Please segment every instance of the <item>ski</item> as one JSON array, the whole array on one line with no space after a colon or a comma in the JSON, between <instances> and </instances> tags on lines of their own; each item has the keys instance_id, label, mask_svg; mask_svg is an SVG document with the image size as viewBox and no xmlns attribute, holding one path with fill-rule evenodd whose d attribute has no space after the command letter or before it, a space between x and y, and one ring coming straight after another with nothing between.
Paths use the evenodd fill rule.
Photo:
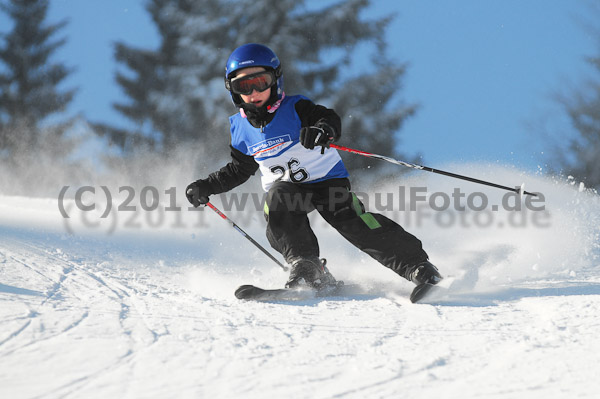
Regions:
<instances>
[{"instance_id":1,"label":"ski","mask_svg":"<svg viewBox=\"0 0 600 399\"><path fill-rule=\"evenodd\" d=\"M339 281L334 285L329 285L319 289L313 289L308 287L294 288L265 289L251 285L241 285L235 292L236 298L245 300L266 301L289 300L304 300L317 298L341 296L353 294L360 288L355 284L345 285Z\"/></svg>"},{"instance_id":2,"label":"ski","mask_svg":"<svg viewBox=\"0 0 600 399\"><path fill-rule=\"evenodd\" d=\"M357 284L350 284L346 285L342 282L338 281L336 285L329 285L318 290L305 286L298 288L265 289L252 285L241 285L235 292L235 297L241 300L266 301L296 301L338 296L339 297L365 294L364 288ZM410 301L413 303L423 302L436 297L436 296L445 292L447 288L437 285L426 283L416 285L410 296Z\"/></svg>"},{"instance_id":3,"label":"ski","mask_svg":"<svg viewBox=\"0 0 600 399\"><path fill-rule=\"evenodd\" d=\"M410 301L413 303L421 302L425 299L431 298L435 293L439 293L445 289L440 286L427 283L423 283L416 286L413 290L410 296Z\"/></svg>"}]
</instances>

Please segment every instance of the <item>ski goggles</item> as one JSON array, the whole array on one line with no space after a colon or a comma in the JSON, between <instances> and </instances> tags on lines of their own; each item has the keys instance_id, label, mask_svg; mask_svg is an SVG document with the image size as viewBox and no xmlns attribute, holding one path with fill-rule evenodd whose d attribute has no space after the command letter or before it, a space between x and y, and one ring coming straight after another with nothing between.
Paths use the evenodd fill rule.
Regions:
<instances>
[{"instance_id":1,"label":"ski goggles","mask_svg":"<svg viewBox=\"0 0 600 399\"><path fill-rule=\"evenodd\" d=\"M239 78L227 79L226 82L226 88L233 93L238 94L249 95L255 90L258 92L262 92L271 87L277 82L273 71L262 71L257 73L247 75Z\"/></svg>"}]
</instances>

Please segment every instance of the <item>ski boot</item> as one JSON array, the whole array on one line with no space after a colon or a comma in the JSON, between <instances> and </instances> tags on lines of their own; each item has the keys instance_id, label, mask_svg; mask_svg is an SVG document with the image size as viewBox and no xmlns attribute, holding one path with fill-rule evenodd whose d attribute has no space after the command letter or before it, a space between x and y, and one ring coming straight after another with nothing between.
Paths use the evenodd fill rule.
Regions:
<instances>
[{"instance_id":1,"label":"ski boot","mask_svg":"<svg viewBox=\"0 0 600 399\"><path fill-rule=\"evenodd\" d=\"M426 260L409 268L407 272L407 279L417 284L413 290L410 297L411 302L415 303L421 299L437 284L443 279L435 266L427 260Z\"/></svg>"},{"instance_id":2,"label":"ski boot","mask_svg":"<svg viewBox=\"0 0 600 399\"><path fill-rule=\"evenodd\" d=\"M337 287L341 282L337 282L327 268L325 259L320 259L317 257L300 257L294 259L291 263L291 269L289 278L285 286L287 288L298 288L305 286L320 291L329 287Z\"/></svg>"}]
</instances>

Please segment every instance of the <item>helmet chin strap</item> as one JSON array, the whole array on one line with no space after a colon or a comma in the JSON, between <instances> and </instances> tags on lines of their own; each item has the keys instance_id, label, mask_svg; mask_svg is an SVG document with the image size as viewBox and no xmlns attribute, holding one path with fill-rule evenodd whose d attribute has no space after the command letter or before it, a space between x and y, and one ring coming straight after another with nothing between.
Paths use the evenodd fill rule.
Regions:
<instances>
[{"instance_id":1,"label":"helmet chin strap","mask_svg":"<svg viewBox=\"0 0 600 399\"><path fill-rule=\"evenodd\" d=\"M240 107L239 106L240 113L243 118L247 118L249 114L250 115L252 116L257 115L265 115L267 112L267 106L265 105L259 107L253 104L249 103L242 103Z\"/></svg>"},{"instance_id":2,"label":"helmet chin strap","mask_svg":"<svg viewBox=\"0 0 600 399\"><path fill-rule=\"evenodd\" d=\"M280 107L281 103L285 97L285 92L281 92L281 99L276 100L271 106L266 104L262 106L258 107L253 104L247 103L243 103L239 108L240 113L243 118L247 118L247 112L252 113L259 113L260 109L264 107L268 113L273 113Z\"/></svg>"}]
</instances>

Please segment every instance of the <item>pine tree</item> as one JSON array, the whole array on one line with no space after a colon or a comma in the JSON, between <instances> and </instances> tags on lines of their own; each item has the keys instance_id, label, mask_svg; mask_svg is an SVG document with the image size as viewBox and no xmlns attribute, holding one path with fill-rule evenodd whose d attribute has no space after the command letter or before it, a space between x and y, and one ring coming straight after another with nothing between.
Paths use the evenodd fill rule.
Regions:
<instances>
[{"instance_id":1,"label":"pine tree","mask_svg":"<svg viewBox=\"0 0 600 399\"><path fill-rule=\"evenodd\" d=\"M561 145L555 154L564 174L573 176L577 180L584 182L586 186L600 190L600 61L600 56L588 57L587 61L594 71L595 77L593 77L578 89L573 90L570 95L560 95L559 100L575 131L575 137L569 140L567 146ZM589 15L592 22L588 27L589 32L596 37L600 48L600 26L597 21L600 16L600 5L595 2L589 2Z\"/></svg>"},{"instance_id":2,"label":"pine tree","mask_svg":"<svg viewBox=\"0 0 600 399\"><path fill-rule=\"evenodd\" d=\"M388 58L385 53L384 32L391 18L365 20L360 14L370 6L369 0L342 1L315 10L307 8L303 0L244 0L230 1L154 0L147 6L162 36L162 44L157 51L136 49L121 43L117 45L116 58L134 73L116 77L130 100L128 104L117 104L116 108L140 127L134 134L160 140L164 149L191 142L206 146L220 145L220 149L229 142L227 116L236 112L223 85L225 61L233 49L245 43L254 42L266 44L277 53L283 65L285 91L289 94L305 94L314 101L335 109L343 119L343 140L347 145L396 157L397 134L403 120L415 111L415 107L396 103L405 66ZM354 49L360 44L370 44L371 51L365 72L352 75L350 67L358 56ZM362 157L347 157L347 165L354 169L363 167L370 162Z\"/></svg>"},{"instance_id":3,"label":"pine tree","mask_svg":"<svg viewBox=\"0 0 600 399\"><path fill-rule=\"evenodd\" d=\"M185 146L194 141L205 147L210 143L223 146L227 144L227 137L222 133L226 126L228 112L225 101L222 71L229 49L224 48L213 52L205 51L195 52L200 43L191 43L185 33L191 24L208 25L211 20L220 20L222 15L227 13L227 8L219 1L152 0L148 3L147 8L161 36L161 43L157 50L138 49L119 42L115 47L115 59L126 67L127 71L117 73L116 80L128 98L129 102L113 104L114 108L131 121L134 127L130 129L117 128L101 123L94 124L95 131L103 135L109 135L113 142L128 150L135 148L139 145L148 145L165 154L179 146ZM218 24L218 30L212 30L212 41L220 35L224 25ZM210 40L205 45L210 46Z\"/></svg>"},{"instance_id":4,"label":"pine tree","mask_svg":"<svg viewBox=\"0 0 600 399\"><path fill-rule=\"evenodd\" d=\"M563 105L572 125L577 133L576 137L570 140L565 152L558 153L564 172L583 182L589 187L593 187L600 190L600 69L600 57L589 60L598 73L598 81L587 83L585 91L577 92L569 100L563 100Z\"/></svg>"},{"instance_id":5,"label":"pine tree","mask_svg":"<svg viewBox=\"0 0 600 399\"><path fill-rule=\"evenodd\" d=\"M50 58L58 48L65 44L65 39L51 41L52 36L65 26L66 22L48 25L45 21L49 4L48 0L11 0L5 4L0 4L0 9L10 16L14 24L12 30L6 34L2 34L3 44L0 48L0 90L0 149L4 155L13 155L29 151L40 144L42 132L45 136L44 143L56 146L58 138L63 134L70 122L61 123L50 126L41 126L48 116L64 111L74 95L74 90L61 91L58 87L71 71L62 64L51 63Z\"/></svg>"}]
</instances>

